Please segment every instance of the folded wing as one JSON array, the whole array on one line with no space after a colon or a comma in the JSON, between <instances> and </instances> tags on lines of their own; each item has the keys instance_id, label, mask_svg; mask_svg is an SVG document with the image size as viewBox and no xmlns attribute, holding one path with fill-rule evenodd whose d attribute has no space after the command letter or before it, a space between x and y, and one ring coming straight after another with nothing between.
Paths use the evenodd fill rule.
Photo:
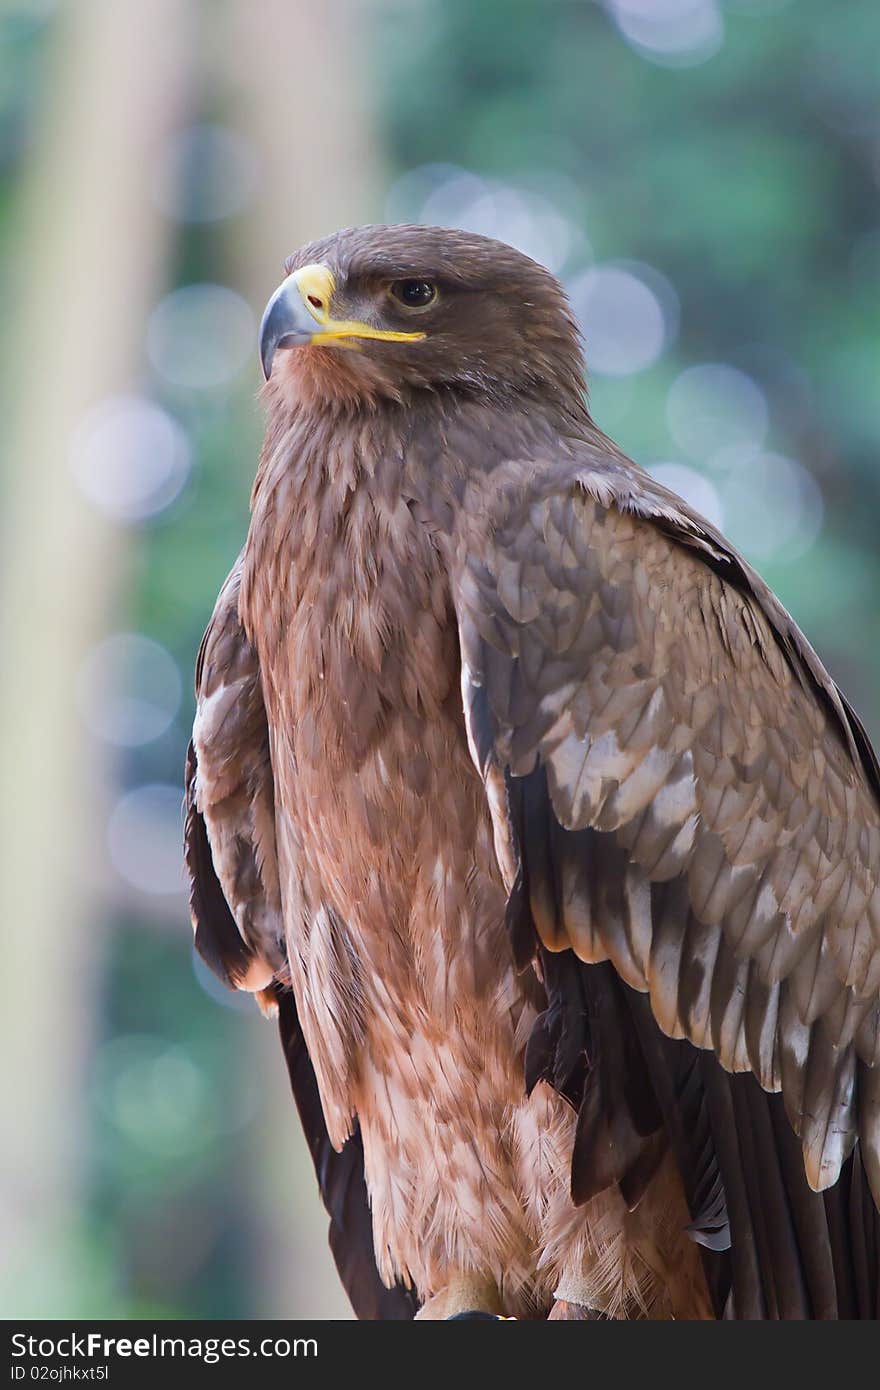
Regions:
<instances>
[{"instance_id":1,"label":"folded wing","mask_svg":"<svg viewBox=\"0 0 880 1390\"><path fill-rule=\"evenodd\" d=\"M339 1153L333 1149L326 1130L316 1081L291 992L286 987L284 932L275 842L274 793L267 724L257 656L240 623L238 607L241 567L240 560L222 588L198 656L196 675L196 718L186 766L185 849L196 950L219 978L229 986L256 992L264 1012L277 1015L290 1081L330 1223L330 1245L341 1279L360 1319L405 1319L413 1317L416 1302L408 1289L383 1287L375 1263L360 1136L356 1131Z\"/></svg>"},{"instance_id":2,"label":"folded wing","mask_svg":"<svg viewBox=\"0 0 880 1390\"><path fill-rule=\"evenodd\" d=\"M876 760L860 725L798 629L767 588L716 531L635 466L586 450L557 467L512 464L496 471L464 501L453 581L461 639L463 696L472 752L487 785L500 864L513 894L524 895L544 953L571 951L584 963L610 961L628 988L646 994L662 1033L713 1051L728 1073L751 1071L767 1092L781 1091L789 1121L800 1137L808 1183L817 1192L834 1184L857 1139L876 1203L880 1203L880 790Z\"/></svg>"}]
</instances>

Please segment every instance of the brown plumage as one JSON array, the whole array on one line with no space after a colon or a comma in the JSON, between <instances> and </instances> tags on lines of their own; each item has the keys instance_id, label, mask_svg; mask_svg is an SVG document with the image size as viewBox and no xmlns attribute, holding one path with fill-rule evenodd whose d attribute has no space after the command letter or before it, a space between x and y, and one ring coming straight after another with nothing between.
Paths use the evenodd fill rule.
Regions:
<instances>
[{"instance_id":1,"label":"brown plumage","mask_svg":"<svg viewBox=\"0 0 880 1390\"><path fill-rule=\"evenodd\" d=\"M262 335L268 421L245 548L222 591L198 661L197 713L187 779L187 849L197 947L219 975L279 1013L291 1077L331 1220L331 1245L355 1308L362 1317L449 1316L463 1306L553 1317L877 1317L880 1294L880 772L862 727L788 614L714 528L620 453L588 416L576 330L560 287L548 273L508 247L463 233L411 227L353 229L301 250L266 312Z\"/></svg>"}]
</instances>

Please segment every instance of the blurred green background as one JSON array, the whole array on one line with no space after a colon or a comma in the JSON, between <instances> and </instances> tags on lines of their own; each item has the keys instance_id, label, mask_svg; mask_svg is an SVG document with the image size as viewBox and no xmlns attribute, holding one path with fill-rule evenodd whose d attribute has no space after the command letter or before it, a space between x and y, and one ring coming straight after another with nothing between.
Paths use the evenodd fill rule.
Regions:
<instances>
[{"instance_id":1,"label":"blurred green background","mask_svg":"<svg viewBox=\"0 0 880 1390\"><path fill-rule=\"evenodd\" d=\"M326 1250L325 1230L272 1029L193 964L180 861L181 770L192 715L191 668L217 590L242 542L261 429L255 335L262 306L294 246L348 222L418 220L465 227L507 239L552 267L566 282L583 325L595 418L636 457L718 522L779 591L875 734L880 736L880 470L880 10L869 0L371 0L70 0L6 0L0 12L0 161L3 679L0 700L4 1114L2 1215L4 1316L347 1317Z\"/></svg>"}]
</instances>

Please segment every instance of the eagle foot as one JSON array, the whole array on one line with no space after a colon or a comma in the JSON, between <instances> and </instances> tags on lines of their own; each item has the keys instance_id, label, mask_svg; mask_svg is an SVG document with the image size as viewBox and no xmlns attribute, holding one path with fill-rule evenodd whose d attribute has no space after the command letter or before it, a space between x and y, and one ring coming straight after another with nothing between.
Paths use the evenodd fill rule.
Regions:
<instances>
[{"instance_id":1,"label":"eagle foot","mask_svg":"<svg viewBox=\"0 0 880 1390\"><path fill-rule=\"evenodd\" d=\"M486 1318L497 1319L503 1317L503 1308L498 1287L493 1279L468 1272L451 1277L445 1287L428 1298L416 1314L417 1320L451 1320L457 1318Z\"/></svg>"}]
</instances>

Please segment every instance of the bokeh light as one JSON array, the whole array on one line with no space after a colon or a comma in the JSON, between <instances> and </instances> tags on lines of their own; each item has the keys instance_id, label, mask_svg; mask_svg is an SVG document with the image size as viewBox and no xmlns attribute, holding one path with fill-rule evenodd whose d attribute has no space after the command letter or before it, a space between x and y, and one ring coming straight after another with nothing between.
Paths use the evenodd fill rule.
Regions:
<instances>
[{"instance_id":1,"label":"bokeh light","mask_svg":"<svg viewBox=\"0 0 880 1390\"><path fill-rule=\"evenodd\" d=\"M719 451L734 445L760 446L763 442L768 428L768 406L763 391L745 372L725 364L711 363L688 368L677 377L669 391L666 404L666 418L671 437L682 452L695 461L706 463Z\"/></svg>"},{"instance_id":2,"label":"bokeh light","mask_svg":"<svg viewBox=\"0 0 880 1390\"><path fill-rule=\"evenodd\" d=\"M110 815L107 828L107 843L111 861L121 878L142 893L159 896L179 895L184 900L184 873L182 861L182 791L179 785L147 784L132 789L120 797Z\"/></svg>"},{"instance_id":3,"label":"bokeh light","mask_svg":"<svg viewBox=\"0 0 880 1390\"><path fill-rule=\"evenodd\" d=\"M759 18L764 18L774 14L786 8L794 2L794 0L725 0L725 6L732 13Z\"/></svg>"},{"instance_id":4,"label":"bokeh light","mask_svg":"<svg viewBox=\"0 0 880 1390\"><path fill-rule=\"evenodd\" d=\"M721 49L725 34L724 23L718 0L607 0L607 7L622 35L639 55L659 65L674 67L696 66L713 57Z\"/></svg>"},{"instance_id":5,"label":"bokeh light","mask_svg":"<svg viewBox=\"0 0 880 1390\"><path fill-rule=\"evenodd\" d=\"M83 720L96 735L110 743L123 747L137 747L155 740L170 726L180 705L182 684L179 670L171 655L161 644L135 633L118 633L105 638L90 651L80 671L76 686L77 703Z\"/></svg>"},{"instance_id":6,"label":"bokeh light","mask_svg":"<svg viewBox=\"0 0 880 1390\"><path fill-rule=\"evenodd\" d=\"M718 484L725 520L725 530L732 542L751 560L758 564L772 560L777 563L788 563L806 553L817 539L822 527L824 508L822 494L815 479L798 461L773 452L746 450L728 450L723 456L726 471Z\"/></svg>"},{"instance_id":7,"label":"bokeh light","mask_svg":"<svg viewBox=\"0 0 880 1390\"><path fill-rule=\"evenodd\" d=\"M238 1013L250 1013L255 1007L253 996L245 992L231 989L221 982L201 958L194 948L191 957L193 975L200 990L215 1004Z\"/></svg>"},{"instance_id":8,"label":"bokeh light","mask_svg":"<svg viewBox=\"0 0 880 1390\"><path fill-rule=\"evenodd\" d=\"M170 293L154 309L147 327L147 349L150 361L160 376L173 386L186 391L197 391L220 388L230 383L243 369L255 351L255 320L246 300L232 290L216 284L189 284Z\"/></svg>"},{"instance_id":9,"label":"bokeh light","mask_svg":"<svg viewBox=\"0 0 880 1390\"><path fill-rule=\"evenodd\" d=\"M559 273L574 256L581 262L589 256L589 246L581 229L550 197L534 188L482 177L456 166L437 164L417 167L404 175L392 186L386 200L386 216L390 222L410 222L458 228L504 241Z\"/></svg>"},{"instance_id":10,"label":"bokeh light","mask_svg":"<svg viewBox=\"0 0 880 1390\"><path fill-rule=\"evenodd\" d=\"M691 507L720 530L725 527L725 514L721 498L714 482L693 468L678 462L659 462L650 466L649 471L658 481L689 503Z\"/></svg>"},{"instance_id":11,"label":"bokeh light","mask_svg":"<svg viewBox=\"0 0 880 1390\"><path fill-rule=\"evenodd\" d=\"M675 315L666 315L657 292L631 266L604 264L590 268L569 285L570 298L584 335L587 364L591 373L610 376L625 376L640 372L651 366L661 355L675 332Z\"/></svg>"},{"instance_id":12,"label":"bokeh light","mask_svg":"<svg viewBox=\"0 0 880 1390\"><path fill-rule=\"evenodd\" d=\"M95 1060L94 1083L98 1104L105 1115L131 1143L157 1157L179 1158L205 1147L217 1136L217 1096L209 1088L204 1071L182 1047L171 1046L162 1037L122 1034L103 1046Z\"/></svg>"},{"instance_id":13,"label":"bokeh light","mask_svg":"<svg viewBox=\"0 0 880 1390\"><path fill-rule=\"evenodd\" d=\"M157 404L140 396L109 397L94 407L80 423L71 440L70 465L81 490L97 507L116 521L130 523L142 521L164 511L175 499L185 485L191 466L191 450L186 434L179 422Z\"/></svg>"}]
</instances>

